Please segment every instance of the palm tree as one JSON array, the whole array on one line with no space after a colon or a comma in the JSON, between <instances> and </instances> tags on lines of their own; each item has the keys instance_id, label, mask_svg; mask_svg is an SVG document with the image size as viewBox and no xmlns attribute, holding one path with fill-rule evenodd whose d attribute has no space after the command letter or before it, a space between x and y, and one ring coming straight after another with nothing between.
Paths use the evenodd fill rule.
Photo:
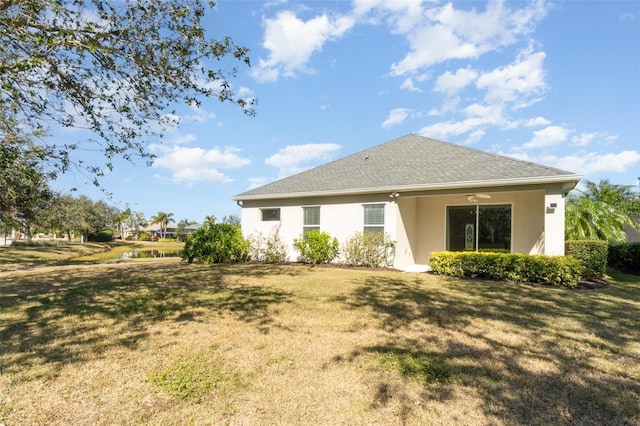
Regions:
<instances>
[{"instance_id":1,"label":"palm tree","mask_svg":"<svg viewBox=\"0 0 640 426\"><path fill-rule=\"evenodd\" d=\"M596 183L588 181L585 184L586 188L583 193L590 199L602 201L615 206L623 213L632 216L640 216L640 200L639 195L632 190L633 186L629 185L618 185L612 184L607 180L602 180L596 184Z\"/></svg>"},{"instance_id":2,"label":"palm tree","mask_svg":"<svg viewBox=\"0 0 640 426\"><path fill-rule=\"evenodd\" d=\"M215 224L215 223L217 219L215 215L206 215L203 222L203 228L207 228Z\"/></svg>"},{"instance_id":3,"label":"palm tree","mask_svg":"<svg viewBox=\"0 0 640 426\"><path fill-rule=\"evenodd\" d=\"M142 212L131 211L125 223L130 229L133 229L136 236L141 226L146 226L147 222Z\"/></svg>"},{"instance_id":4,"label":"palm tree","mask_svg":"<svg viewBox=\"0 0 640 426\"><path fill-rule=\"evenodd\" d=\"M159 224L161 233L163 239L166 238L166 230L169 223L175 223L175 220L173 218L173 213L158 212L156 215L151 218L151 224Z\"/></svg>"},{"instance_id":5,"label":"palm tree","mask_svg":"<svg viewBox=\"0 0 640 426\"><path fill-rule=\"evenodd\" d=\"M581 195L568 197L566 207L566 219L565 224L566 238L570 240L602 240L612 242L626 242L626 236L623 230L626 224L637 227L630 215L638 211L638 202L634 194L630 191L630 187L610 184L606 179L597 184L587 181L585 191L578 191Z\"/></svg>"},{"instance_id":6,"label":"palm tree","mask_svg":"<svg viewBox=\"0 0 640 426\"><path fill-rule=\"evenodd\" d=\"M124 226L128 221L131 215L131 211L129 207L127 209L118 213L116 217L116 226L117 236L122 239L124 238Z\"/></svg>"}]
</instances>

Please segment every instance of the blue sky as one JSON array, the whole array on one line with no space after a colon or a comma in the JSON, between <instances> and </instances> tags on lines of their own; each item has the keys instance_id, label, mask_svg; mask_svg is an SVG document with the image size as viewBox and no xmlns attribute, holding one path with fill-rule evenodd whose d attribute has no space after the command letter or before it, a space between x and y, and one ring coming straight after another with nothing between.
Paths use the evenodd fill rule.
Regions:
<instances>
[{"instance_id":1,"label":"blue sky","mask_svg":"<svg viewBox=\"0 0 640 426\"><path fill-rule=\"evenodd\" d=\"M637 187L640 174L640 1L498 2L460 2L377 0L349 2L221 1L205 20L210 36L230 35L236 43L250 48L251 68L241 67L231 86L236 93L258 100L256 117L247 117L238 108L209 99L198 108L177 106L180 126L170 130L164 142L149 147L158 156L152 167L121 162L101 182L113 195L109 201L79 174L64 175L54 186L60 191L77 185L79 194L144 213L148 219L159 211L174 213L175 220L188 219L201 222L206 215L240 215L240 209L231 197L244 191L410 133L414 133L552 166L583 175L585 180L609 179L613 183ZM70 141L79 136L73 132L59 132L51 137Z\"/></svg>"}]
</instances>

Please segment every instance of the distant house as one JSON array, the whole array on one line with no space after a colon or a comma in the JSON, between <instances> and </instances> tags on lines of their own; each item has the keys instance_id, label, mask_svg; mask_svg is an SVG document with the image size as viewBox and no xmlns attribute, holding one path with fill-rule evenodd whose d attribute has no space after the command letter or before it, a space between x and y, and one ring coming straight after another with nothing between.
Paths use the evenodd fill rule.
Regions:
<instances>
[{"instance_id":1,"label":"distant house","mask_svg":"<svg viewBox=\"0 0 640 426\"><path fill-rule=\"evenodd\" d=\"M168 224L167 227L163 233L160 224L156 223L150 223L145 226L139 227L137 231L130 228L126 228L123 233L125 238L131 235L135 235L141 232L147 232L151 234L153 238L163 238L163 235L167 238L171 238L184 237L176 235L178 230L176 225L171 223ZM184 234L185 236L195 231L202 226L199 224L192 224L184 228Z\"/></svg>"},{"instance_id":2,"label":"distant house","mask_svg":"<svg viewBox=\"0 0 640 426\"><path fill-rule=\"evenodd\" d=\"M565 196L577 185L580 176L570 172L411 134L332 162L237 195L233 199L242 205L241 226L245 236L257 233L272 235L277 232L288 247L290 259L297 259L291 243L309 229L324 230L344 243L358 231L387 232L396 243L395 267L428 264L430 253L443 250L498 250L516 253L564 255L564 241Z\"/></svg>"}]
</instances>

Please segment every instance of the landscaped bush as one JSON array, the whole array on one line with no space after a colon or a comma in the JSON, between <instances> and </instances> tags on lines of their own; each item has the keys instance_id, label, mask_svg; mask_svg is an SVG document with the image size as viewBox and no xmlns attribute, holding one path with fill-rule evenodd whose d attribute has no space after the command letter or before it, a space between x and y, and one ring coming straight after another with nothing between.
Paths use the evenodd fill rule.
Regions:
<instances>
[{"instance_id":1,"label":"landscaped bush","mask_svg":"<svg viewBox=\"0 0 640 426\"><path fill-rule=\"evenodd\" d=\"M380 232L356 232L353 237L346 241L342 249L342 254L344 258L344 263L348 265L373 267L390 266L393 262L393 251L396 247L388 234Z\"/></svg>"},{"instance_id":2,"label":"landscaped bush","mask_svg":"<svg viewBox=\"0 0 640 426\"><path fill-rule=\"evenodd\" d=\"M608 250L608 243L605 241L589 240L581 240L577 241L565 241L565 254L582 261L584 268L582 276L583 279L602 278L606 273Z\"/></svg>"},{"instance_id":3,"label":"landscaped bush","mask_svg":"<svg viewBox=\"0 0 640 426\"><path fill-rule=\"evenodd\" d=\"M181 258L190 263L194 262L207 264L218 263L225 263L242 262L248 260L249 250L249 243L243 238L241 230L239 226L228 224L215 224L210 226L201 228L188 235Z\"/></svg>"},{"instance_id":4,"label":"landscaped bush","mask_svg":"<svg viewBox=\"0 0 640 426\"><path fill-rule=\"evenodd\" d=\"M301 261L312 264L327 263L332 262L337 256L339 252L339 244L337 239L332 237L326 232L321 232L317 230L312 230L307 232L298 239L295 239L293 244L300 254Z\"/></svg>"},{"instance_id":5,"label":"landscaped bush","mask_svg":"<svg viewBox=\"0 0 640 426\"><path fill-rule=\"evenodd\" d=\"M609 247L608 262L609 266L628 272L636 274L640 274L640 242L636 242L634 243L629 243L617 245L613 245Z\"/></svg>"},{"instance_id":6,"label":"landscaped bush","mask_svg":"<svg viewBox=\"0 0 640 426\"><path fill-rule=\"evenodd\" d=\"M99 232L93 233L89 235L88 240L90 242L108 242L113 241L113 231L109 229L106 229Z\"/></svg>"},{"instance_id":7,"label":"landscaped bush","mask_svg":"<svg viewBox=\"0 0 640 426\"><path fill-rule=\"evenodd\" d=\"M539 283L548 285L574 287L579 283L583 269L582 262L570 256L553 256L475 252L448 252L433 252L430 257L430 265L434 273L449 275L458 277L479 278L525 282Z\"/></svg>"},{"instance_id":8,"label":"landscaped bush","mask_svg":"<svg viewBox=\"0 0 640 426\"><path fill-rule=\"evenodd\" d=\"M277 232L269 237L265 237L260 233L252 235L247 238L250 248L250 260L268 263L284 263L287 259L287 253L286 246L280 238Z\"/></svg>"},{"instance_id":9,"label":"landscaped bush","mask_svg":"<svg viewBox=\"0 0 640 426\"><path fill-rule=\"evenodd\" d=\"M137 240L140 241L152 241L152 233L150 232L144 231L138 233L138 237Z\"/></svg>"}]
</instances>

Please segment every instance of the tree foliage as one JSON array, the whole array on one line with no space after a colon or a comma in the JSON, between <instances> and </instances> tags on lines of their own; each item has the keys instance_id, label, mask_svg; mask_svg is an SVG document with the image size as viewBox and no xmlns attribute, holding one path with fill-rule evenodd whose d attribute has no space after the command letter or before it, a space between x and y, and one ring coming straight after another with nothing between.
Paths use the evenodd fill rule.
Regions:
<instances>
[{"instance_id":1,"label":"tree foliage","mask_svg":"<svg viewBox=\"0 0 640 426\"><path fill-rule=\"evenodd\" d=\"M250 249L249 244L243 237L240 228L234 225L228 224L213 224L213 225L201 228L188 236L182 255L182 259L190 263L203 263L207 264L222 263L243 262L248 259Z\"/></svg>"},{"instance_id":2,"label":"tree foliage","mask_svg":"<svg viewBox=\"0 0 640 426\"><path fill-rule=\"evenodd\" d=\"M175 223L175 220L173 218L173 213L159 212L151 218L151 224L159 224L162 238L166 238L166 231L169 223Z\"/></svg>"},{"instance_id":3,"label":"tree foliage","mask_svg":"<svg viewBox=\"0 0 640 426\"><path fill-rule=\"evenodd\" d=\"M638 224L630 217L640 212L640 202L629 186L613 185L607 179L596 183L586 181L586 190L578 191L579 195L572 195L568 197L566 205L566 220L565 227L567 240L600 240L612 242L626 242L626 237L623 226L628 225L638 228Z\"/></svg>"},{"instance_id":4,"label":"tree foliage","mask_svg":"<svg viewBox=\"0 0 640 426\"><path fill-rule=\"evenodd\" d=\"M196 223L198 222L187 219L182 219L177 223L176 230L176 236L178 240L183 241L185 240L186 236L186 228L192 225L198 224Z\"/></svg>"},{"instance_id":5,"label":"tree foliage","mask_svg":"<svg viewBox=\"0 0 640 426\"><path fill-rule=\"evenodd\" d=\"M86 196L75 197L70 195L61 195L57 194L53 199L47 211L42 214L38 219L38 225L43 228L47 228L59 231L65 234L70 241L74 234L80 234L83 242L88 240L89 235L108 229L113 229L118 227L119 220L121 216L121 212L116 208L108 205L103 201L99 201L95 202Z\"/></svg>"},{"instance_id":6,"label":"tree foliage","mask_svg":"<svg viewBox=\"0 0 640 426\"><path fill-rule=\"evenodd\" d=\"M248 49L234 44L229 37L217 39L208 37L201 23L206 11L214 7L214 3L203 4L200 0L150 0L141 2L130 0L75 0L71 2L56 0L0 0L0 140L3 145L0 155L6 156L7 145L49 166L53 173L67 171L72 164L92 175L95 184L106 169L111 169L115 158L153 160L146 143L162 136L162 128L175 104L199 105L203 98L210 97L237 105L249 115L253 114L252 101L237 97L231 89L230 80L237 74L237 68L227 63L226 59L249 65ZM20 143L11 138L6 128L17 122L21 131L41 134L52 124L89 130L93 136L88 140L57 144L51 143L42 138L24 138ZM80 148L101 151L105 164L85 164L74 162L71 153Z\"/></svg>"}]
</instances>

